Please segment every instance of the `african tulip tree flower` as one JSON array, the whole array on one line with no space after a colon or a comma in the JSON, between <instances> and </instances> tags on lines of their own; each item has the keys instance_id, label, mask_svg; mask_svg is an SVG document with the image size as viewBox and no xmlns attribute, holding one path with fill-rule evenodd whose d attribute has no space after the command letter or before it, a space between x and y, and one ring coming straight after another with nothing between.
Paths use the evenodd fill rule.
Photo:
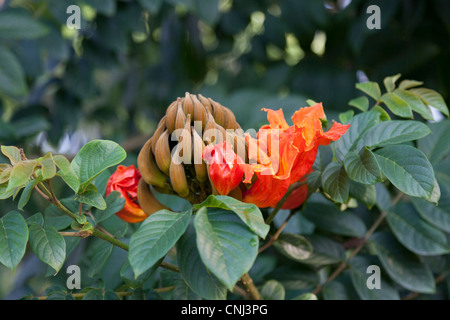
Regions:
<instances>
[{"instance_id":1,"label":"african tulip tree flower","mask_svg":"<svg viewBox=\"0 0 450 320\"><path fill-rule=\"evenodd\" d=\"M244 182L251 185L243 194L243 201L253 203L260 207L273 207L278 203L287 191L290 185L298 181L310 172L316 157L319 145L326 145L339 139L347 130L350 125L345 125L335 122L327 132L323 131L321 119L326 118L321 102L313 106L302 108L294 113L292 117L293 125L289 126L284 117L282 109L276 111L268 109L262 109L268 113L269 124L260 128L256 141L248 136L249 144L261 144L259 140L264 136L263 143L267 145L267 157L271 160L261 164L261 156L264 152L257 154L249 152L249 158L256 160L257 164L241 164L245 172ZM298 206L306 199L305 186L290 195L283 208L293 208ZM272 152L271 144L278 143L278 152ZM252 183L255 174L258 179Z\"/></svg>"},{"instance_id":2,"label":"african tulip tree flower","mask_svg":"<svg viewBox=\"0 0 450 320\"><path fill-rule=\"evenodd\" d=\"M148 216L141 208L137 200L138 188L139 180L141 179L141 175L138 169L136 169L134 165L128 167L121 165L119 165L114 173L110 177L107 184L106 195L107 196L113 191L118 191L125 200L125 204L122 210L116 213L118 217L127 222L132 223L140 222L146 219Z\"/></svg>"},{"instance_id":3,"label":"african tulip tree flower","mask_svg":"<svg viewBox=\"0 0 450 320\"><path fill-rule=\"evenodd\" d=\"M244 172L240 166L243 162L239 156L235 154L229 142L225 141L215 145L208 145L203 152L203 158L208 165L209 163L209 178L218 192L222 195L227 195L241 183Z\"/></svg>"}]
</instances>

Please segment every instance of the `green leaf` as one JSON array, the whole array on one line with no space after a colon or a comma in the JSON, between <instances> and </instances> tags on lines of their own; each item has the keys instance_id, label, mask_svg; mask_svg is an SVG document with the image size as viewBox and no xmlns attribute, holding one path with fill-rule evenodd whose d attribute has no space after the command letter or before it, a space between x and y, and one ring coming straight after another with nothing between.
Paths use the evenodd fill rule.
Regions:
<instances>
[{"instance_id":1,"label":"green leaf","mask_svg":"<svg viewBox=\"0 0 450 320\"><path fill-rule=\"evenodd\" d=\"M56 229L52 227L43 227L36 223L32 223L29 227L30 237L30 245L33 251L40 260L50 266L58 272L61 268L64 262L66 253L66 244L62 235L58 233Z\"/></svg>"},{"instance_id":2,"label":"green leaf","mask_svg":"<svg viewBox=\"0 0 450 320\"><path fill-rule=\"evenodd\" d=\"M307 175L307 184L310 191L314 191L320 188L321 186L321 174L323 174L319 171L314 171Z\"/></svg>"},{"instance_id":3,"label":"green leaf","mask_svg":"<svg viewBox=\"0 0 450 320\"><path fill-rule=\"evenodd\" d=\"M86 189L82 194L81 193L77 199L79 202L96 208L100 210L104 210L107 209L107 205L104 198L103 197L97 190L97 189L93 184L89 184L86 188Z\"/></svg>"},{"instance_id":4,"label":"green leaf","mask_svg":"<svg viewBox=\"0 0 450 320\"><path fill-rule=\"evenodd\" d=\"M106 290L102 289L92 288L83 296L82 300L120 300L119 296L113 291L111 290Z\"/></svg>"},{"instance_id":5,"label":"green leaf","mask_svg":"<svg viewBox=\"0 0 450 320\"><path fill-rule=\"evenodd\" d=\"M79 180L77 176L72 168L70 163L64 156L60 155L54 155L53 159L55 163L60 170L57 173L63 180L75 193L78 192L80 184Z\"/></svg>"},{"instance_id":6,"label":"green leaf","mask_svg":"<svg viewBox=\"0 0 450 320\"><path fill-rule=\"evenodd\" d=\"M341 123L348 123L354 115L354 111L353 110L349 110L345 112L339 114L339 119Z\"/></svg>"},{"instance_id":7,"label":"green leaf","mask_svg":"<svg viewBox=\"0 0 450 320\"><path fill-rule=\"evenodd\" d=\"M226 287L206 268L202 261L197 246L195 228L190 224L188 228L177 244L177 260L181 274L183 278L194 293L207 300L226 300L227 291Z\"/></svg>"},{"instance_id":8,"label":"green leaf","mask_svg":"<svg viewBox=\"0 0 450 320\"><path fill-rule=\"evenodd\" d=\"M349 196L349 178L345 170L344 166L337 162L331 162L326 168L323 172L321 178L323 188L326 193L330 196L333 201L340 203L347 203Z\"/></svg>"},{"instance_id":9,"label":"green leaf","mask_svg":"<svg viewBox=\"0 0 450 320\"><path fill-rule=\"evenodd\" d=\"M42 226L44 225L44 219L42 213L39 212L26 219L27 225L30 225L32 223L36 223Z\"/></svg>"},{"instance_id":10,"label":"green leaf","mask_svg":"<svg viewBox=\"0 0 450 320\"><path fill-rule=\"evenodd\" d=\"M273 244L276 249L284 255L289 258L296 261L302 262L302 260L308 259L312 254L313 250L312 246L306 238L300 235L288 233L282 233L278 238Z\"/></svg>"},{"instance_id":11,"label":"green leaf","mask_svg":"<svg viewBox=\"0 0 450 320\"><path fill-rule=\"evenodd\" d=\"M404 118L413 118L413 116L411 108L406 101L399 97L396 93L392 92L391 92L383 94L383 95L380 99L392 112L393 113L398 116Z\"/></svg>"},{"instance_id":12,"label":"green leaf","mask_svg":"<svg viewBox=\"0 0 450 320\"><path fill-rule=\"evenodd\" d=\"M317 273L310 268L300 264L292 265L287 265L285 264L280 266L266 276L266 278L273 279L277 279L277 281L281 283L286 290L294 290L311 291L315 289L319 283L319 278Z\"/></svg>"},{"instance_id":13,"label":"green leaf","mask_svg":"<svg viewBox=\"0 0 450 320\"><path fill-rule=\"evenodd\" d=\"M367 82L361 83L357 83L355 87L368 95L377 101L380 99L381 95L381 91L379 87L378 83L369 81Z\"/></svg>"},{"instance_id":14,"label":"green leaf","mask_svg":"<svg viewBox=\"0 0 450 320\"><path fill-rule=\"evenodd\" d=\"M151 13L157 13L159 10L163 2L163 0L138 0L139 4L145 9L147 10Z\"/></svg>"},{"instance_id":15,"label":"green leaf","mask_svg":"<svg viewBox=\"0 0 450 320\"><path fill-rule=\"evenodd\" d=\"M125 198L123 198L119 192L115 191L114 191L110 193L106 199L106 206L107 206L105 210L95 210L94 215L96 219L97 223L99 223L105 220L106 220L118 212L123 209L125 202Z\"/></svg>"},{"instance_id":16,"label":"green leaf","mask_svg":"<svg viewBox=\"0 0 450 320\"><path fill-rule=\"evenodd\" d=\"M20 151L17 147L13 146L1 146L1 151L10 161L13 166L22 161L20 153Z\"/></svg>"},{"instance_id":17,"label":"green leaf","mask_svg":"<svg viewBox=\"0 0 450 320\"><path fill-rule=\"evenodd\" d=\"M51 153L49 151L40 161L41 168L41 172L43 180L48 180L52 178L56 175L56 166Z\"/></svg>"},{"instance_id":18,"label":"green leaf","mask_svg":"<svg viewBox=\"0 0 450 320\"><path fill-rule=\"evenodd\" d=\"M6 192L13 190L16 188L22 188L28 181L31 177L37 164L34 160L26 160L16 164L12 170Z\"/></svg>"},{"instance_id":19,"label":"green leaf","mask_svg":"<svg viewBox=\"0 0 450 320\"><path fill-rule=\"evenodd\" d=\"M415 89L410 89L409 91L414 94L416 95L428 105L429 105L437 109L442 112L442 113L448 117L449 115L449 111L447 106L444 100L440 94L433 90L425 88L419 88Z\"/></svg>"},{"instance_id":20,"label":"green leaf","mask_svg":"<svg viewBox=\"0 0 450 320\"><path fill-rule=\"evenodd\" d=\"M378 261L370 257L366 256L356 256L350 260L351 272L350 272L353 285L359 296L363 300L399 300L400 298L398 292L385 280L383 276L380 277L380 289L368 289L367 284L368 277L370 277L370 273L367 273L367 268L372 265L379 265Z\"/></svg>"},{"instance_id":21,"label":"green leaf","mask_svg":"<svg viewBox=\"0 0 450 320\"><path fill-rule=\"evenodd\" d=\"M368 111L369 107L369 101L367 97L366 96L362 96L357 98L356 98L349 101L349 105L354 107L364 112Z\"/></svg>"},{"instance_id":22,"label":"green leaf","mask_svg":"<svg viewBox=\"0 0 450 320\"><path fill-rule=\"evenodd\" d=\"M432 164L436 164L440 161L446 156L450 153L450 139L448 138L448 134L450 131L450 120L446 120L435 123L427 124L433 133L419 140L418 141L418 148L425 154Z\"/></svg>"},{"instance_id":23,"label":"green leaf","mask_svg":"<svg viewBox=\"0 0 450 320\"><path fill-rule=\"evenodd\" d=\"M122 279L126 284L132 288L137 288L142 287L142 286L152 275L158 268L163 259L159 261L152 267L142 274L140 276L136 277L130 264L128 260L126 260L126 261L120 270L120 275Z\"/></svg>"},{"instance_id":24,"label":"green leaf","mask_svg":"<svg viewBox=\"0 0 450 320\"><path fill-rule=\"evenodd\" d=\"M439 205L434 204L424 200L415 198L412 199L412 203L422 218L427 221L434 226L446 232L450 232L450 193L447 189L443 189L441 197L439 201Z\"/></svg>"},{"instance_id":25,"label":"green leaf","mask_svg":"<svg viewBox=\"0 0 450 320\"><path fill-rule=\"evenodd\" d=\"M72 161L71 165L80 182L80 190L84 189L87 185L101 173L108 168L116 165L122 162L126 157L126 152L122 147L113 141L103 140L94 140L84 145Z\"/></svg>"},{"instance_id":26,"label":"green leaf","mask_svg":"<svg viewBox=\"0 0 450 320\"><path fill-rule=\"evenodd\" d=\"M365 133L363 138L358 142L358 150L366 146L373 148L373 147L377 147L404 143L404 142L416 140L425 137L431 133L430 129L424 124L418 121L408 120L393 120L391 121L381 122L370 129Z\"/></svg>"},{"instance_id":27,"label":"green leaf","mask_svg":"<svg viewBox=\"0 0 450 320\"><path fill-rule=\"evenodd\" d=\"M6 10L0 13L0 38L13 39L33 39L41 37L47 34L48 28L43 24L39 21L35 19L29 14L25 12L11 11Z\"/></svg>"},{"instance_id":28,"label":"green leaf","mask_svg":"<svg viewBox=\"0 0 450 320\"><path fill-rule=\"evenodd\" d=\"M25 96L27 93L27 85L25 79L25 75L21 65L19 61L14 54L10 51L0 46L0 91L8 95L15 96ZM3 22L1 16L1 11L0 13L0 30L1 30ZM0 31L1 35L6 34Z\"/></svg>"},{"instance_id":29,"label":"green leaf","mask_svg":"<svg viewBox=\"0 0 450 320\"><path fill-rule=\"evenodd\" d=\"M305 236L311 245L313 249L312 255L308 258L300 262L302 263L311 265L317 267L333 264L339 263L345 259L345 251L342 245L328 237L316 234L313 234Z\"/></svg>"},{"instance_id":30,"label":"green leaf","mask_svg":"<svg viewBox=\"0 0 450 320\"><path fill-rule=\"evenodd\" d=\"M384 231L375 233L371 236L370 241L374 248L385 270L391 278L403 287L409 290L422 293L435 293L435 286L433 274L426 265L422 262L418 256L405 249L390 232Z\"/></svg>"},{"instance_id":31,"label":"green leaf","mask_svg":"<svg viewBox=\"0 0 450 320\"><path fill-rule=\"evenodd\" d=\"M41 178L40 178L29 181L22 192L22 193L18 203L18 209L21 210L25 207L29 200L31 196L31 194L37 184L41 182Z\"/></svg>"},{"instance_id":32,"label":"green leaf","mask_svg":"<svg viewBox=\"0 0 450 320\"><path fill-rule=\"evenodd\" d=\"M432 167L425 155L420 151L414 147L403 145L389 146L375 151L375 155L382 172L396 188L408 195L426 199L430 199L434 188L434 172Z\"/></svg>"},{"instance_id":33,"label":"green leaf","mask_svg":"<svg viewBox=\"0 0 450 320\"><path fill-rule=\"evenodd\" d=\"M352 285L351 280L346 278L344 282L336 280L326 283L323 287L323 296L325 300L359 300L358 296Z\"/></svg>"},{"instance_id":34,"label":"green leaf","mask_svg":"<svg viewBox=\"0 0 450 320\"><path fill-rule=\"evenodd\" d=\"M354 198L364 205L370 209L376 204L376 190L375 185L368 185L362 184L351 180L350 185L350 196Z\"/></svg>"},{"instance_id":35,"label":"green leaf","mask_svg":"<svg viewBox=\"0 0 450 320\"><path fill-rule=\"evenodd\" d=\"M206 267L231 291L236 283L242 275L249 271L255 260L258 252L258 237L237 217L228 211L217 209L211 209L207 211L206 208L201 208L196 214L194 220L194 225L197 235L197 246L202 260Z\"/></svg>"},{"instance_id":36,"label":"green leaf","mask_svg":"<svg viewBox=\"0 0 450 320\"><path fill-rule=\"evenodd\" d=\"M424 119L429 120L434 120L434 117L429 107L416 95L406 90L400 89L398 89L393 92L402 99L410 106L411 110L420 114Z\"/></svg>"},{"instance_id":37,"label":"green leaf","mask_svg":"<svg viewBox=\"0 0 450 320\"><path fill-rule=\"evenodd\" d=\"M395 83L401 76L401 74L397 74L392 76L386 77L384 78L383 82L387 91L390 92L392 92L395 88Z\"/></svg>"},{"instance_id":38,"label":"green leaf","mask_svg":"<svg viewBox=\"0 0 450 320\"><path fill-rule=\"evenodd\" d=\"M131 237L129 247L129 253L128 258L132 267L136 277L138 277L151 267L169 251L183 234L187 227L193 210L189 210L182 213L174 212L167 210L161 210L154 213L150 216L141 224L139 228Z\"/></svg>"},{"instance_id":39,"label":"green leaf","mask_svg":"<svg viewBox=\"0 0 450 320\"><path fill-rule=\"evenodd\" d=\"M92 278L98 274L105 264L110 256L113 248L112 244L106 241L101 241L95 248L94 253L90 261L90 264L88 272L88 276Z\"/></svg>"},{"instance_id":40,"label":"green leaf","mask_svg":"<svg viewBox=\"0 0 450 320\"><path fill-rule=\"evenodd\" d=\"M28 239L28 229L27 224L21 214L13 211L6 214L0 220L0 263L12 270L14 270L20 262L24 256Z\"/></svg>"},{"instance_id":41,"label":"green leaf","mask_svg":"<svg viewBox=\"0 0 450 320\"><path fill-rule=\"evenodd\" d=\"M363 148L359 153L352 151L347 154L344 159L344 166L347 173L350 179L354 181L358 182L362 184L374 184L378 182L382 181L382 177L380 169L376 158L372 152L368 148Z\"/></svg>"},{"instance_id":42,"label":"green leaf","mask_svg":"<svg viewBox=\"0 0 450 320\"><path fill-rule=\"evenodd\" d=\"M268 280L262 287L260 291L261 295L264 300L285 300L285 290L282 284L275 280Z\"/></svg>"},{"instance_id":43,"label":"green leaf","mask_svg":"<svg viewBox=\"0 0 450 320\"><path fill-rule=\"evenodd\" d=\"M423 82L414 80L403 80L399 85L399 89L406 89L404 90L414 87L420 86L424 83Z\"/></svg>"},{"instance_id":44,"label":"green leaf","mask_svg":"<svg viewBox=\"0 0 450 320\"><path fill-rule=\"evenodd\" d=\"M375 125L379 121L380 117L379 113L371 111L369 112L361 113L352 118L349 123L350 127L346 133L338 140L334 143L336 154L336 156L339 161L343 161L343 160L349 151L355 151L357 144L359 140L368 129Z\"/></svg>"},{"instance_id":45,"label":"green leaf","mask_svg":"<svg viewBox=\"0 0 450 320\"><path fill-rule=\"evenodd\" d=\"M53 227L57 230L62 230L70 226L73 220L59 209L56 205L52 204L45 210L44 214L45 222L45 226ZM74 213L78 212L79 208L78 207L78 202L70 198L60 200L63 205L67 208Z\"/></svg>"},{"instance_id":46,"label":"green leaf","mask_svg":"<svg viewBox=\"0 0 450 320\"><path fill-rule=\"evenodd\" d=\"M317 296L315 294L311 293L306 293L302 294L292 299L293 300L318 300Z\"/></svg>"},{"instance_id":47,"label":"green leaf","mask_svg":"<svg viewBox=\"0 0 450 320\"><path fill-rule=\"evenodd\" d=\"M308 203L305 209L302 213L302 215L315 224L317 228L337 234L345 236L361 238L366 232L366 226L360 218L351 212L341 212L335 207L330 205L317 203Z\"/></svg>"},{"instance_id":48,"label":"green leaf","mask_svg":"<svg viewBox=\"0 0 450 320\"><path fill-rule=\"evenodd\" d=\"M424 221L414 209L412 205L407 203L400 203L388 210L387 219L388 223L396 237L406 248L415 253L422 255L436 255L449 253L450 251L445 234L441 231Z\"/></svg>"},{"instance_id":49,"label":"green leaf","mask_svg":"<svg viewBox=\"0 0 450 320\"><path fill-rule=\"evenodd\" d=\"M237 214L240 219L254 232L259 236L264 239L269 231L269 227L264 221L262 214L260 210L256 205L249 203L245 203L231 197L218 195L219 196L210 195L203 203L193 206L198 209L203 207L218 208L229 210Z\"/></svg>"}]
</instances>

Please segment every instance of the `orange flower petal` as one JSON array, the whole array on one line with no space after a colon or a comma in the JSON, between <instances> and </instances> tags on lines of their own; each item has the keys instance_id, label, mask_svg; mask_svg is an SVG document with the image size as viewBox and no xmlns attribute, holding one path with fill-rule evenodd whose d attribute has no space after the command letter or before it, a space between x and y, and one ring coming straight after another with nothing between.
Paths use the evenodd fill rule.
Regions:
<instances>
[{"instance_id":1,"label":"orange flower petal","mask_svg":"<svg viewBox=\"0 0 450 320\"><path fill-rule=\"evenodd\" d=\"M286 121L284 115L283 111L281 108L277 111L265 108L261 109L267 112L267 118L270 124L271 128L278 129L285 129L289 128L289 126Z\"/></svg>"}]
</instances>

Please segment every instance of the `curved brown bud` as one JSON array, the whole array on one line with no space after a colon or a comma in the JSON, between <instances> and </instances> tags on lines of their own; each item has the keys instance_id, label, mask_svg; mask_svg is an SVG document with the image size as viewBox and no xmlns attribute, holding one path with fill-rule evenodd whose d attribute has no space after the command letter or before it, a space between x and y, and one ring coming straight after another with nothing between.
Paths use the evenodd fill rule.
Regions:
<instances>
[{"instance_id":1,"label":"curved brown bud","mask_svg":"<svg viewBox=\"0 0 450 320\"><path fill-rule=\"evenodd\" d=\"M160 170L157 165L153 154L151 149L152 141L151 137L144 145L140 152L138 156L137 163L140 172L143 180L148 184L165 188L170 186L168 183L167 178Z\"/></svg>"},{"instance_id":2,"label":"curved brown bud","mask_svg":"<svg viewBox=\"0 0 450 320\"><path fill-rule=\"evenodd\" d=\"M175 124L175 130L178 129L183 129L186 123L186 116L183 110L182 104L181 100L178 104L177 111L176 119Z\"/></svg>"},{"instance_id":3,"label":"curved brown bud","mask_svg":"<svg viewBox=\"0 0 450 320\"><path fill-rule=\"evenodd\" d=\"M155 159L158 166L162 172L168 175L169 175L169 169L171 161L171 154L169 142L169 135L168 130L165 130L160 136L156 144L155 150Z\"/></svg>"},{"instance_id":4,"label":"curved brown bud","mask_svg":"<svg viewBox=\"0 0 450 320\"><path fill-rule=\"evenodd\" d=\"M185 198L189 195L190 191L185 173L184 165L173 162L170 167L170 178L172 186L173 189L177 192L179 196Z\"/></svg>"},{"instance_id":5,"label":"curved brown bud","mask_svg":"<svg viewBox=\"0 0 450 320\"><path fill-rule=\"evenodd\" d=\"M194 167L196 175L196 177L199 182L203 182L207 180L208 179L208 175L206 165L202 157L203 152L206 146L205 145L200 136L194 128L192 128L193 145L194 163Z\"/></svg>"},{"instance_id":6,"label":"curved brown bud","mask_svg":"<svg viewBox=\"0 0 450 320\"><path fill-rule=\"evenodd\" d=\"M138 198L139 204L144 213L148 216L160 210L166 209L170 210L168 207L160 203L153 194L148 184L142 179L140 179L138 186L137 194Z\"/></svg>"},{"instance_id":7,"label":"curved brown bud","mask_svg":"<svg viewBox=\"0 0 450 320\"><path fill-rule=\"evenodd\" d=\"M187 92L186 91L185 96L183 103L183 110L186 115L186 116L190 115L190 119L194 119L194 107L193 102L191 98L191 95Z\"/></svg>"},{"instance_id":8,"label":"curved brown bud","mask_svg":"<svg viewBox=\"0 0 450 320\"><path fill-rule=\"evenodd\" d=\"M224 108L221 104L209 98L209 100L213 109L213 115L215 120L217 124L223 127L225 123L225 113L223 108Z\"/></svg>"},{"instance_id":9,"label":"curved brown bud","mask_svg":"<svg viewBox=\"0 0 450 320\"><path fill-rule=\"evenodd\" d=\"M172 104L167 108L166 113L166 126L170 134L175 130L175 125L178 108L178 103L180 99L179 97L177 100L177 101L172 102Z\"/></svg>"},{"instance_id":10,"label":"curved brown bud","mask_svg":"<svg viewBox=\"0 0 450 320\"><path fill-rule=\"evenodd\" d=\"M209 100L209 99L204 97L203 95L199 94L198 93L198 98L202 104L206 107L207 111L212 114L213 113L213 109Z\"/></svg>"},{"instance_id":11,"label":"curved brown bud","mask_svg":"<svg viewBox=\"0 0 450 320\"><path fill-rule=\"evenodd\" d=\"M198 99L195 95L191 95L192 100L193 98L194 108L194 121L201 121L202 125L202 129L206 127L205 126L207 122L207 116L208 114L206 108Z\"/></svg>"},{"instance_id":12,"label":"curved brown bud","mask_svg":"<svg viewBox=\"0 0 450 320\"><path fill-rule=\"evenodd\" d=\"M181 134L180 138L179 143L181 145L182 151L181 149L182 162L185 164L191 164L192 162L192 138L191 131L190 118L190 114L188 114L186 120L185 126Z\"/></svg>"},{"instance_id":13,"label":"curved brown bud","mask_svg":"<svg viewBox=\"0 0 450 320\"><path fill-rule=\"evenodd\" d=\"M223 110L225 114L225 119L224 128L227 129L239 129L241 128L239 124L237 122L234 114L229 108L225 107L223 107Z\"/></svg>"},{"instance_id":14,"label":"curved brown bud","mask_svg":"<svg viewBox=\"0 0 450 320\"><path fill-rule=\"evenodd\" d=\"M161 135L166 129L166 120L167 116L165 115L160 121L157 128L154 133L152 137L153 139L152 145L152 149L153 153L155 153L156 145L156 143Z\"/></svg>"}]
</instances>

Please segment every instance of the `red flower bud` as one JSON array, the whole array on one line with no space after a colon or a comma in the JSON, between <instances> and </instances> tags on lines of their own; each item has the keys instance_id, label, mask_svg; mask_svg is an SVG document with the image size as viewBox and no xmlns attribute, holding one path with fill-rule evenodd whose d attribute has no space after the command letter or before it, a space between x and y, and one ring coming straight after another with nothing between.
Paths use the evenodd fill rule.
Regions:
<instances>
[{"instance_id":1,"label":"red flower bud","mask_svg":"<svg viewBox=\"0 0 450 320\"><path fill-rule=\"evenodd\" d=\"M118 191L125 200L125 204L123 209L115 214L123 220L130 223L136 223L145 220L148 216L142 209L139 204L137 198L137 193L139 181L141 179L141 175L138 169L136 169L134 165L127 167L120 164L111 176L108 181L106 192L106 197L113 191Z\"/></svg>"},{"instance_id":2,"label":"red flower bud","mask_svg":"<svg viewBox=\"0 0 450 320\"><path fill-rule=\"evenodd\" d=\"M216 190L222 195L227 195L241 183L244 173L239 164L243 163L242 159L234 152L231 145L226 141L215 145L214 146L210 145L206 147L203 153L203 158L208 165L209 163L209 177Z\"/></svg>"}]
</instances>

